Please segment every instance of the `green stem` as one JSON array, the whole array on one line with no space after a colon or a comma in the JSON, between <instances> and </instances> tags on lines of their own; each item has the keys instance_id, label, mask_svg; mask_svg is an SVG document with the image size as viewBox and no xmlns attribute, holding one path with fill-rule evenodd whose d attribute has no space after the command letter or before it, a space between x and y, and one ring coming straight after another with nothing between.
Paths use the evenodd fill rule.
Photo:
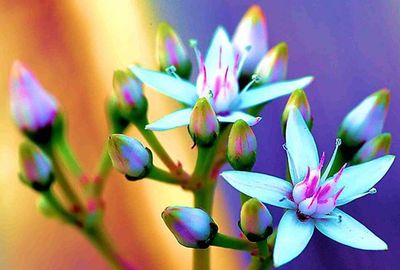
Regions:
<instances>
[{"instance_id":1,"label":"green stem","mask_svg":"<svg viewBox=\"0 0 400 270\"><path fill-rule=\"evenodd\" d=\"M163 170L157 167L153 166L148 176L147 177L154 180L166 183L173 184L181 184L181 181L174 176L174 175L169 172Z\"/></svg>"},{"instance_id":2,"label":"green stem","mask_svg":"<svg viewBox=\"0 0 400 270\"><path fill-rule=\"evenodd\" d=\"M51 190L49 190L41 193L46 199L50 204L51 206L64 221L71 224L79 227L82 226L82 222L77 219L76 216L73 215L64 208L57 198L56 198Z\"/></svg>"},{"instance_id":3,"label":"green stem","mask_svg":"<svg viewBox=\"0 0 400 270\"><path fill-rule=\"evenodd\" d=\"M61 134L55 142L53 143L54 149L57 155L61 157L66 168L68 168L74 176L79 178L83 175L83 171L72 150L70 146L65 137L65 134Z\"/></svg>"},{"instance_id":4,"label":"green stem","mask_svg":"<svg viewBox=\"0 0 400 270\"><path fill-rule=\"evenodd\" d=\"M108 154L108 150L107 143L103 148L101 158L96 170L97 172L90 195L91 195L95 197L99 197L102 193L104 188L107 177L111 171L112 165L111 161Z\"/></svg>"},{"instance_id":5,"label":"green stem","mask_svg":"<svg viewBox=\"0 0 400 270\"><path fill-rule=\"evenodd\" d=\"M271 268L272 266L272 257L270 253L269 255L269 248L268 250L267 240L264 240L257 243L258 251L258 256L256 256L252 257L251 263L249 267L249 270L266 270Z\"/></svg>"},{"instance_id":6,"label":"green stem","mask_svg":"<svg viewBox=\"0 0 400 270\"><path fill-rule=\"evenodd\" d=\"M215 246L232 249L238 250L251 251L257 249L257 245L253 243L243 239L233 237L219 233L218 232L212 243L213 246Z\"/></svg>"}]
</instances>

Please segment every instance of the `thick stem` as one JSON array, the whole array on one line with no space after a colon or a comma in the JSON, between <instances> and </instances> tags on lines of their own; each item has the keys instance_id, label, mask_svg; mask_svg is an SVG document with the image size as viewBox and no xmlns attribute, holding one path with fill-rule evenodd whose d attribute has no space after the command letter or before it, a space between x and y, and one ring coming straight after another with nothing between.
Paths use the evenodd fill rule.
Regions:
<instances>
[{"instance_id":1,"label":"thick stem","mask_svg":"<svg viewBox=\"0 0 400 270\"><path fill-rule=\"evenodd\" d=\"M66 210L63 206L55 196L51 190L49 190L41 193L46 199L51 206L57 213L60 218L66 222L76 226L80 227L82 226L82 222L75 216Z\"/></svg>"},{"instance_id":2,"label":"thick stem","mask_svg":"<svg viewBox=\"0 0 400 270\"><path fill-rule=\"evenodd\" d=\"M267 240L264 240L257 243L258 251L258 256L256 256L252 257L251 263L249 267L249 270L267 270L271 268L272 266L272 256L269 252L268 246L267 244Z\"/></svg>"},{"instance_id":3,"label":"thick stem","mask_svg":"<svg viewBox=\"0 0 400 270\"><path fill-rule=\"evenodd\" d=\"M253 243L243 239L237 238L222 234L218 233L214 239L212 243L213 246L215 246L232 249L239 250L249 251L253 251L257 249L257 245Z\"/></svg>"},{"instance_id":4,"label":"thick stem","mask_svg":"<svg viewBox=\"0 0 400 270\"><path fill-rule=\"evenodd\" d=\"M55 153L60 156L64 163L66 168L68 168L75 177L79 178L83 175L83 171L72 150L70 146L65 137L65 134L61 134L55 142L53 143L54 147Z\"/></svg>"},{"instance_id":5,"label":"thick stem","mask_svg":"<svg viewBox=\"0 0 400 270\"><path fill-rule=\"evenodd\" d=\"M161 182L172 184L181 184L181 181L174 176L174 175L169 172L163 170L157 167L153 166L153 167L150 172L146 177Z\"/></svg>"}]
</instances>

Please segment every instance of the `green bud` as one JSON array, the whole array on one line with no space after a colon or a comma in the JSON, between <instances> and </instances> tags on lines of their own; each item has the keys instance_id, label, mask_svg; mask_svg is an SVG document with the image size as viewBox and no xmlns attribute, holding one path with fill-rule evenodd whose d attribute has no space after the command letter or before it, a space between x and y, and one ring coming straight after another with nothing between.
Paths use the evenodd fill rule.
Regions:
<instances>
[{"instance_id":1,"label":"green bud","mask_svg":"<svg viewBox=\"0 0 400 270\"><path fill-rule=\"evenodd\" d=\"M355 155L353 159L352 164L357 164L369 161L373 159L377 158L389 153L392 138L390 133L383 133L373 138L365 143L358 151Z\"/></svg>"},{"instance_id":2,"label":"green bud","mask_svg":"<svg viewBox=\"0 0 400 270\"><path fill-rule=\"evenodd\" d=\"M216 139L219 133L219 123L215 112L210 104L205 97L198 99L194 107L190 117L189 132L195 144L198 144L199 146L208 147L212 145Z\"/></svg>"},{"instance_id":3,"label":"green bud","mask_svg":"<svg viewBox=\"0 0 400 270\"><path fill-rule=\"evenodd\" d=\"M181 245L191 248L208 248L217 234L218 227L208 214L200 208L182 207L177 206L175 207L167 207L162 213L162 218L167 226Z\"/></svg>"},{"instance_id":4,"label":"green bud","mask_svg":"<svg viewBox=\"0 0 400 270\"><path fill-rule=\"evenodd\" d=\"M230 132L228 139L227 158L232 167L237 170L242 170L247 171L251 170L256 160L257 143L255 135L252 130L250 126L243 120L237 120L233 125Z\"/></svg>"},{"instance_id":5,"label":"green bud","mask_svg":"<svg viewBox=\"0 0 400 270\"><path fill-rule=\"evenodd\" d=\"M40 192L49 190L51 185L54 181L53 168L51 162L44 152L40 148L33 144L29 142L25 142L20 145L20 150L19 154L21 171L20 176L22 182L36 190Z\"/></svg>"},{"instance_id":6,"label":"green bud","mask_svg":"<svg viewBox=\"0 0 400 270\"><path fill-rule=\"evenodd\" d=\"M244 203L241 209L239 226L243 233L245 234L249 241L256 242L264 240L270 235L271 235L273 230L272 225L272 217L269 211L265 205L256 198L252 198Z\"/></svg>"},{"instance_id":7,"label":"green bud","mask_svg":"<svg viewBox=\"0 0 400 270\"><path fill-rule=\"evenodd\" d=\"M188 79L190 76L192 68L191 62L187 55L185 48L181 40L173 28L167 22L163 22L159 24L156 37L156 52L157 58L159 65L161 71L164 71L173 65L175 67L176 71L175 71L180 77Z\"/></svg>"},{"instance_id":8,"label":"green bud","mask_svg":"<svg viewBox=\"0 0 400 270\"><path fill-rule=\"evenodd\" d=\"M282 42L277 45L268 51L264 57L261 60L256 69L255 73L260 76L261 80L260 83L262 84L269 83L273 83L278 81L285 80L287 72L288 58L288 47L286 43Z\"/></svg>"},{"instance_id":9,"label":"green bud","mask_svg":"<svg viewBox=\"0 0 400 270\"><path fill-rule=\"evenodd\" d=\"M290 96L282 114L281 121L282 129L284 135L286 132L286 126L290 110L294 107L298 109L310 130L312 127L313 123L313 119L311 114L311 110L307 97L303 89L298 89L293 92Z\"/></svg>"}]
</instances>

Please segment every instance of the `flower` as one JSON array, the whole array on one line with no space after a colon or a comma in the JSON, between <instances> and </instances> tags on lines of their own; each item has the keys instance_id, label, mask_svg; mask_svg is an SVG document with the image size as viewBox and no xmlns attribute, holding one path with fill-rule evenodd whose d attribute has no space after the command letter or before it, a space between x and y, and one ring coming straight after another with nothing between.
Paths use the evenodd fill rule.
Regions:
<instances>
[{"instance_id":1,"label":"flower","mask_svg":"<svg viewBox=\"0 0 400 270\"><path fill-rule=\"evenodd\" d=\"M27 67L19 61L15 61L11 69L10 80L11 112L14 119L18 127L24 132L35 133L52 126L56 118L58 111L58 106L56 100L43 87Z\"/></svg>"},{"instance_id":2,"label":"flower","mask_svg":"<svg viewBox=\"0 0 400 270\"><path fill-rule=\"evenodd\" d=\"M213 109L209 103L206 98L200 98L196 103L191 114L189 126L189 132L195 144L205 147L212 145L217 137L219 132L219 124L215 113Z\"/></svg>"},{"instance_id":3,"label":"flower","mask_svg":"<svg viewBox=\"0 0 400 270\"><path fill-rule=\"evenodd\" d=\"M192 46L196 52L199 73L198 73L195 85L179 77L176 73L176 69L172 66L168 71L170 75L163 73L145 69L137 66L131 66L130 69L142 82L159 92L172 98L184 104L186 108L179 110L168 115L153 123L146 126L147 129L156 130L165 130L188 125L191 112L193 107L198 99L202 97L207 98L215 111L220 122L225 122L232 123L239 119L243 119L251 126L259 122L260 119L242 111L244 110L288 94L299 88L303 88L312 82L313 78L309 76L289 81L281 81L254 87L251 86L261 78L255 73L251 81L240 91L239 86L238 79L240 75L248 53L251 52L251 46L247 46L245 51L235 49L227 33L223 27L218 27L212 40L205 59L203 57L197 48L196 42L192 41Z\"/></svg>"},{"instance_id":4,"label":"flower","mask_svg":"<svg viewBox=\"0 0 400 270\"><path fill-rule=\"evenodd\" d=\"M150 171L152 167L152 155L150 150L146 148L137 140L121 134L114 134L109 137L108 146L108 152L113 165L117 170L126 175L128 180L136 180L144 178Z\"/></svg>"},{"instance_id":5,"label":"flower","mask_svg":"<svg viewBox=\"0 0 400 270\"><path fill-rule=\"evenodd\" d=\"M280 266L290 261L300 254L310 240L315 227L322 233L328 237L343 244L356 248L368 250L387 250L387 245L363 225L337 207L343 205L368 194L372 194L376 192L374 185L386 174L393 162L395 157L391 155L387 155L362 164L348 167L343 166L334 176L328 178L337 150L341 140L337 140L336 147L331 159L322 176L321 171L324 161L324 153L320 160L315 142L301 114L297 109L293 108L289 113L286 134L286 149L288 157L289 169L292 183L274 176L257 173L234 171L225 172L221 175L234 187L241 192L258 199L262 202L287 209L279 224L273 256L275 266Z\"/></svg>"},{"instance_id":6,"label":"flower","mask_svg":"<svg viewBox=\"0 0 400 270\"><path fill-rule=\"evenodd\" d=\"M211 244L217 233L218 227L208 214L201 209L197 208L174 206L166 208L161 214L162 218L167 226L181 245L192 248L207 248Z\"/></svg>"},{"instance_id":7,"label":"flower","mask_svg":"<svg viewBox=\"0 0 400 270\"><path fill-rule=\"evenodd\" d=\"M161 22L158 27L156 38L156 50L157 58L159 65L161 71L165 71L168 67L173 66L176 68L176 73L180 76L184 78L189 78L191 73L192 67L190 60L187 55L185 48L181 40L175 31L172 26L165 22Z\"/></svg>"},{"instance_id":8,"label":"flower","mask_svg":"<svg viewBox=\"0 0 400 270\"><path fill-rule=\"evenodd\" d=\"M241 170L250 171L254 164L256 160L257 143L255 134L246 122L242 120L237 120L232 126L229 135L228 139L227 154L227 158L232 167L236 170Z\"/></svg>"},{"instance_id":9,"label":"flower","mask_svg":"<svg viewBox=\"0 0 400 270\"><path fill-rule=\"evenodd\" d=\"M388 110L390 98L390 93L388 89L382 89L370 95L366 98L351 111L347 114L342 123L338 133L339 136L343 141L346 146L355 147L359 146L381 133L383 128Z\"/></svg>"},{"instance_id":10,"label":"flower","mask_svg":"<svg viewBox=\"0 0 400 270\"><path fill-rule=\"evenodd\" d=\"M28 142L25 142L20 145L20 149L19 156L20 160L21 174L20 174L22 182L30 186L34 189L38 191L45 191L49 189L54 180L53 168L50 160L41 149L32 143Z\"/></svg>"},{"instance_id":11,"label":"flower","mask_svg":"<svg viewBox=\"0 0 400 270\"><path fill-rule=\"evenodd\" d=\"M271 234L273 230L272 225L272 217L270 213L264 204L255 198L251 198L245 202L242 206L240 214L240 220L239 225L241 230L245 234L249 241L257 242L265 239Z\"/></svg>"}]
</instances>

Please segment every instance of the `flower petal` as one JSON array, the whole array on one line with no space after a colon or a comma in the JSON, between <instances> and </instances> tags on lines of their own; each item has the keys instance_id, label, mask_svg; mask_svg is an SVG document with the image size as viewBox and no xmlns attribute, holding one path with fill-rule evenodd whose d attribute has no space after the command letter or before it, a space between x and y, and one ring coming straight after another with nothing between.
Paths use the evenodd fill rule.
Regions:
<instances>
[{"instance_id":1,"label":"flower petal","mask_svg":"<svg viewBox=\"0 0 400 270\"><path fill-rule=\"evenodd\" d=\"M261 117L255 117L249 114L239 111L234 111L236 112L232 112L228 115L223 116L219 115L217 117L220 122L224 122L233 123L238 120L241 119L245 121L249 126L252 126L258 123L261 119Z\"/></svg>"},{"instance_id":2,"label":"flower petal","mask_svg":"<svg viewBox=\"0 0 400 270\"><path fill-rule=\"evenodd\" d=\"M292 185L288 182L282 179L272 176L259 173L239 171L226 171L220 174L224 179L236 189L241 192L249 196L254 197L265 203L279 207L286 208L295 208L295 204L287 198L289 194L291 194L292 189Z\"/></svg>"},{"instance_id":3,"label":"flower petal","mask_svg":"<svg viewBox=\"0 0 400 270\"><path fill-rule=\"evenodd\" d=\"M290 173L293 184L296 184L303 179L307 172L308 168L313 169L317 169L319 162L318 151L313 137L306 124L301 114L297 108L292 108L289 113L286 131L286 144L288 156Z\"/></svg>"},{"instance_id":4,"label":"flower petal","mask_svg":"<svg viewBox=\"0 0 400 270\"><path fill-rule=\"evenodd\" d=\"M387 172L391 166L394 161L395 156L391 155L386 155L384 156L358 165L352 166L345 168L335 188L337 191L344 187L343 191L339 197L337 202L337 206L345 204L359 197L359 195L366 192L372 188L376 183L380 181Z\"/></svg>"},{"instance_id":5,"label":"flower petal","mask_svg":"<svg viewBox=\"0 0 400 270\"><path fill-rule=\"evenodd\" d=\"M313 76L301 77L303 78L287 81L282 81L275 83L262 86L251 89L249 91L243 92L239 95L240 102L238 104L238 109L243 109L255 106L277 98L283 96L287 95L298 89L304 88L308 85L313 81Z\"/></svg>"},{"instance_id":6,"label":"flower petal","mask_svg":"<svg viewBox=\"0 0 400 270\"><path fill-rule=\"evenodd\" d=\"M192 112L192 108L186 108L174 112L163 117L155 122L148 124L145 128L150 130L159 131L167 130L182 126L189 125L191 112Z\"/></svg>"},{"instance_id":7,"label":"flower petal","mask_svg":"<svg viewBox=\"0 0 400 270\"><path fill-rule=\"evenodd\" d=\"M332 239L338 242L348 246L360 249L369 250L387 250L388 248L386 243L379 238L367 228L362 224L349 215L338 209L334 209L332 214L341 216L341 220L340 222L336 219L322 219L316 220L316 226L319 231L323 234Z\"/></svg>"},{"instance_id":8,"label":"flower petal","mask_svg":"<svg viewBox=\"0 0 400 270\"><path fill-rule=\"evenodd\" d=\"M221 67L225 70L228 65L231 69L234 63L234 59L233 48L229 36L224 28L220 26L216 29L205 59L205 65L207 69L207 74L210 74L210 76L215 76L212 74L216 74L220 63L224 66Z\"/></svg>"},{"instance_id":9,"label":"flower petal","mask_svg":"<svg viewBox=\"0 0 400 270\"><path fill-rule=\"evenodd\" d=\"M129 69L145 84L157 91L178 101L189 105L193 106L198 98L197 93L196 87L189 82L184 80L178 79L164 73L154 71L145 69L135 66L130 66Z\"/></svg>"},{"instance_id":10,"label":"flower petal","mask_svg":"<svg viewBox=\"0 0 400 270\"><path fill-rule=\"evenodd\" d=\"M313 220L311 219L304 221L300 221L297 217L296 212L292 210L288 210L283 216L278 226L277 238L276 239L273 256L274 260L274 266L278 267L292 260L300 254L304 249L307 245L313 234L315 225Z\"/></svg>"}]
</instances>

